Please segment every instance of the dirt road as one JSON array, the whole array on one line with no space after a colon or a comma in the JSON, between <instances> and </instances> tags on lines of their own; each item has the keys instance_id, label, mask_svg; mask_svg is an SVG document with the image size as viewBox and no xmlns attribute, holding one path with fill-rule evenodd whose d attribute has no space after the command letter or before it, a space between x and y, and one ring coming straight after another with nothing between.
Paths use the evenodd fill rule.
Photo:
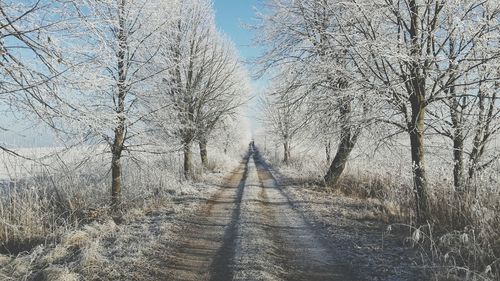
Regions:
<instances>
[{"instance_id":1,"label":"dirt road","mask_svg":"<svg viewBox=\"0 0 500 281\"><path fill-rule=\"evenodd\" d=\"M304 212L296 208L296 204L279 185L273 176L269 167L256 150L251 149L239 166L225 180L219 191L198 210L182 222L183 228L177 232L177 240L169 251L167 260L163 266L162 276L168 280L342 280L412 280L410 279L386 279L370 278L370 270L366 268L366 262L361 258L357 260L350 256L348 245L341 240L335 241ZM349 239L348 233L343 239ZM364 266L364 270L357 269Z\"/></svg>"}]
</instances>

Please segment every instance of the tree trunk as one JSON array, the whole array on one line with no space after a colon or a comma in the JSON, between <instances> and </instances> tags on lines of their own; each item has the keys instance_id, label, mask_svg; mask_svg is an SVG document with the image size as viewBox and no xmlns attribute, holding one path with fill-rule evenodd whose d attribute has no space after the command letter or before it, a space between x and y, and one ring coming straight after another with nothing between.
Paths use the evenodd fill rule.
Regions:
<instances>
[{"instance_id":1,"label":"tree trunk","mask_svg":"<svg viewBox=\"0 0 500 281\"><path fill-rule=\"evenodd\" d=\"M463 156L464 144L462 131L461 127L456 127L453 137L453 159L454 161L453 168L454 186L455 192L454 196L456 205L454 214L455 220L454 224L457 228L462 226L462 219L464 207L467 200L467 196L463 179L464 179L463 172L464 167L463 160Z\"/></svg>"},{"instance_id":2,"label":"tree trunk","mask_svg":"<svg viewBox=\"0 0 500 281\"><path fill-rule=\"evenodd\" d=\"M484 147L488 139L489 131L489 125L492 120L493 114L494 102L490 102L488 113L486 115L486 107L485 103L486 97L484 92L480 90L478 94L479 101L478 102L478 107L479 111L477 114L478 118L476 122L476 128L474 137L473 142L473 147L469 157L468 181L470 185L479 167L480 160L484 151ZM491 100L494 101L496 100L496 94L494 94Z\"/></svg>"},{"instance_id":3,"label":"tree trunk","mask_svg":"<svg viewBox=\"0 0 500 281\"><path fill-rule=\"evenodd\" d=\"M327 173L324 178L325 182L327 186L332 186L336 185L346 166L349 156L353 149L356 143L359 136L360 132L354 129L350 123L350 118L349 116L352 110L351 105L351 100L348 98L342 101L339 112L341 116L340 123L341 121L341 126L340 139L336 154L331 164ZM341 87L342 88L348 87L346 85Z\"/></svg>"},{"instance_id":4,"label":"tree trunk","mask_svg":"<svg viewBox=\"0 0 500 281\"><path fill-rule=\"evenodd\" d=\"M356 143L358 135L357 133L352 133L350 127L346 126L341 133L341 137L340 142L338 146L336 154L331 164L327 173L324 178L325 182L328 186L334 186L338 181L344 170L348 160L349 156L353 149Z\"/></svg>"},{"instance_id":5,"label":"tree trunk","mask_svg":"<svg viewBox=\"0 0 500 281\"><path fill-rule=\"evenodd\" d=\"M331 142L329 141L327 141L325 145L326 158L326 162L329 163L330 163L331 159Z\"/></svg>"},{"instance_id":6,"label":"tree trunk","mask_svg":"<svg viewBox=\"0 0 500 281\"><path fill-rule=\"evenodd\" d=\"M123 146L124 132L122 126L115 129L115 138L114 143L112 149L112 161L111 165L112 175L111 198L111 206L114 211L118 210L118 209L122 202L121 197L122 190L121 181L122 170L121 167L121 157Z\"/></svg>"},{"instance_id":7,"label":"tree trunk","mask_svg":"<svg viewBox=\"0 0 500 281\"><path fill-rule=\"evenodd\" d=\"M291 150L290 143L286 143L288 144L287 155L289 163L292 159L291 156Z\"/></svg>"},{"instance_id":8,"label":"tree trunk","mask_svg":"<svg viewBox=\"0 0 500 281\"><path fill-rule=\"evenodd\" d=\"M411 105L411 116L408 125L408 130L410 138L413 169L413 174L414 192L416 204L416 209L417 223L420 225L426 224L430 218L430 211L428 199L428 186L425 168L424 155L424 129L425 127L424 120L426 108L426 80L424 66L420 64L420 59L422 54L421 33L421 24L420 19L419 6L416 0L409 0L410 18L410 28L409 32L412 46L410 52L412 60L408 65L409 71L406 86L409 96L409 101Z\"/></svg>"},{"instance_id":9,"label":"tree trunk","mask_svg":"<svg viewBox=\"0 0 500 281\"><path fill-rule=\"evenodd\" d=\"M420 225L427 223L430 218L430 209L428 203L428 188L424 158L424 122L425 108L421 102L415 102L419 99L413 96L412 109L412 119L409 128L409 133L411 145L411 152L413 167L413 172L414 192L416 204L416 209L417 221Z\"/></svg>"},{"instance_id":10,"label":"tree trunk","mask_svg":"<svg viewBox=\"0 0 500 281\"><path fill-rule=\"evenodd\" d=\"M479 162L481 147L482 149L482 145L481 141L483 132L482 128L478 126L476 129L475 137L474 137L472 150L469 156L467 177L468 185L471 185L477 171Z\"/></svg>"},{"instance_id":11,"label":"tree trunk","mask_svg":"<svg viewBox=\"0 0 500 281\"><path fill-rule=\"evenodd\" d=\"M207 147L207 143L206 139L203 138L203 139L199 141L199 145L200 151L201 162L204 168L208 168L208 156Z\"/></svg>"},{"instance_id":12,"label":"tree trunk","mask_svg":"<svg viewBox=\"0 0 500 281\"><path fill-rule=\"evenodd\" d=\"M111 206L114 211L118 210L122 202L122 191L121 178L122 174L121 163L121 156L124 148L125 134L125 100L127 92L126 80L127 70L126 56L127 44L127 36L125 30L125 0L120 0L118 4L118 10L119 30L117 36L118 47L117 60L118 79L117 84L118 91L116 108L116 112L118 120L118 124L114 131L114 141L111 149L112 151L112 161L111 165L112 173L111 200Z\"/></svg>"},{"instance_id":13,"label":"tree trunk","mask_svg":"<svg viewBox=\"0 0 500 281\"><path fill-rule=\"evenodd\" d=\"M464 168L463 161L464 141L462 125L462 113L460 109L459 98L455 95L455 86L452 86L449 91L451 97L450 104L451 105L450 112L452 124L453 132L452 138L453 142L453 158L454 164L453 169L454 187L456 192L460 194L464 192L463 177L463 170Z\"/></svg>"},{"instance_id":14,"label":"tree trunk","mask_svg":"<svg viewBox=\"0 0 500 281\"><path fill-rule=\"evenodd\" d=\"M229 141L228 141L230 138L228 134L226 137L227 138L225 142L224 143L224 147L223 151L224 149L224 154L227 154L229 145Z\"/></svg>"},{"instance_id":15,"label":"tree trunk","mask_svg":"<svg viewBox=\"0 0 500 281\"><path fill-rule=\"evenodd\" d=\"M468 198L467 193L469 192L465 189L464 180L463 182L464 176L463 172L464 166L463 155L464 147L464 143L462 135L462 130L456 127L455 132L453 139L453 185L455 189L455 207L454 214L453 225L459 229L463 227L463 221L464 209L467 205Z\"/></svg>"},{"instance_id":16,"label":"tree trunk","mask_svg":"<svg viewBox=\"0 0 500 281\"><path fill-rule=\"evenodd\" d=\"M460 132L456 132L456 134L453 139L453 154L454 166L453 170L454 180L454 185L455 191L460 193L463 192L463 145L464 147L463 139Z\"/></svg>"},{"instance_id":17,"label":"tree trunk","mask_svg":"<svg viewBox=\"0 0 500 281\"><path fill-rule=\"evenodd\" d=\"M286 141L283 143L284 151L284 163L287 165L289 165L291 156L290 150L289 143L290 142Z\"/></svg>"},{"instance_id":18,"label":"tree trunk","mask_svg":"<svg viewBox=\"0 0 500 281\"><path fill-rule=\"evenodd\" d=\"M184 156L184 175L186 179L187 179L191 178L192 174L193 167L192 166L192 159L191 146L191 142L186 142L185 141L183 150Z\"/></svg>"}]
</instances>

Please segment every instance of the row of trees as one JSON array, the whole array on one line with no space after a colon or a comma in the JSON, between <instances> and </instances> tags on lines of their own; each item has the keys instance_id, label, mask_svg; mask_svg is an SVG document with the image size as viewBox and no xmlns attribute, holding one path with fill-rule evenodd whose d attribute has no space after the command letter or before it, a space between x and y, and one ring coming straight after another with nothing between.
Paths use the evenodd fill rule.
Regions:
<instances>
[{"instance_id":1,"label":"row of trees","mask_svg":"<svg viewBox=\"0 0 500 281\"><path fill-rule=\"evenodd\" d=\"M273 114L285 116L281 113L299 106L312 118L301 118L309 123L305 127L318 136L325 133L336 139L337 151L325 176L326 183L332 185L337 182L356 143L362 133L377 125L386 124L393 126L390 135L404 133L408 136L412 164L416 213L419 223L425 223L430 219L429 188L425 162L426 149L425 140L429 134L439 134L451 140L450 150L453 161L453 175L456 194L460 202L472 194L471 184L477 173L498 159L498 152L488 150L488 145L494 138L500 127L499 117L500 109L498 100L499 82L500 5L497 1L391 0L362 1L306 0L267 0L266 7L270 12L260 13L261 24L257 27L264 36L256 40L268 46L268 51L259 59L263 72L273 69L273 99L269 108L280 107L266 118L270 123L279 124ZM272 128L286 144L291 135ZM290 121L288 127L299 128L294 122ZM330 142L326 141L326 150L328 155Z\"/></svg>"},{"instance_id":2,"label":"row of trees","mask_svg":"<svg viewBox=\"0 0 500 281\"><path fill-rule=\"evenodd\" d=\"M84 142L92 140L106 143L111 154L112 204L115 208L121 204L122 184L122 157L133 156L133 152L162 153L178 144L184 150L184 173L188 179L193 173L191 148L194 142L198 142L203 165L208 166L207 140L217 131L230 127L238 116L239 107L244 103L249 90L247 75L231 42L215 28L213 4L210 0L176 1L122 0L90 0L74 1L38 0L34 1L1 1L0 6L0 42L2 61L0 65L0 106L7 106L17 111L21 110L52 127L61 135L75 137ZM3 150L15 153L6 146L1 146Z\"/></svg>"}]
</instances>

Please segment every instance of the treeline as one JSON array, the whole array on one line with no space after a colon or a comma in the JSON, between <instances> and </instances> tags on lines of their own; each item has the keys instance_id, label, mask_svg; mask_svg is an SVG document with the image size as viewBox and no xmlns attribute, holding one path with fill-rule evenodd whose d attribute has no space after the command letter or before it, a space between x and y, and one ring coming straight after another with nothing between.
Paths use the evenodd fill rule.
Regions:
<instances>
[{"instance_id":1,"label":"treeline","mask_svg":"<svg viewBox=\"0 0 500 281\"><path fill-rule=\"evenodd\" d=\"M215 135L225 135L225 151L230 141L240 137L234 129L241 121L240 107L246 100L249 93L249 84L246 72L232 42L216 29L213 6L210 0L177 1L145 0L13 1L0 2L0 108L18 113L22 113L53 128L58 135L69 141L68 145L89 144L105 144L111 159L111 202L115 210L122 204L122 157L132 157L136 152L157 154L166 153L177 147L183 150L185 178L193 177L192 146L198 143L201 162L205 167L209 166L207 143ZM7 144L0 144L1 149L12 154L18 154Z\"/></svg>"},{"instance_id":2,"label":"treeline","mask_svg":"<svg viewBox=\"0 0 500 281\"><path fill-rule=\"evenodd\" d=\"M424 1L416 0L338 1L328 0L306 1L268 0L265 4L266 10L259 15L260 24L256 27L262 35L256 41L267 46L267 51L259 60L263 72L273 71L269 96L265 102L267 128L284 147L284 160L290 159L290 141L307 138L323 141L330 167L324 178L327 185L336 185L360 136L365 133L383 140L405 134L410 148L408 157L412 163L415 212L419 226L433 221L429 201L429 180L426 170L427 138L438 135L446 139L453 165L451 171L456 199L457 224L466 223L462 213L475 199L475 180L484 169L498 161L498 152L491 148L500 128L499 78L500 38L500 3L496 1ZM336 153L331 156L331 143L337 143Z\"/></svg>"}]
</instances>

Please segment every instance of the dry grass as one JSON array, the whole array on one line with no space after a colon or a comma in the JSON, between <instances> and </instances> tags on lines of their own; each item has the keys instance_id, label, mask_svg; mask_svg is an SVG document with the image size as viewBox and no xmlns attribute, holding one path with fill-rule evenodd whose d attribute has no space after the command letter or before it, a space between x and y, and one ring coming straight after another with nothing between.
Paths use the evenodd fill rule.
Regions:
<instances>
[{"instance_id":1,"label":"dry grass","mask_svg":"<svg viewBox=\"0 0 500 281\"><path fill-rule=\"evenodd\" d=\"M82 163L81 158L64 159L63 169L53 169L49 170L34 163L21 163L23 167L16 167L21 164L11 159L4 162L5 166L19 171L0 181L0 280L119 280L124 276L115 267L113 259L120 258L123 268L136 267L149 267L141 253L150 249L155 249L158 238L169 226L153 219L159 216L166 216L188 207L193 198L211 190L200 183L184 180L178 154L160 156L138 155L133 159L125 159L124 163L122 221L123 225L117 225L108 213L110 179L107 155L99 155ZM239 155L223 156L211 158L214 171L223 171L229 165L238 159ZM213 180L210 174L203 177L199 162L195 162L198 179ZM179 204L178 199L187 197L186 203ZM4 173L13 169L3 169Z\"/></svg>"},{"instance_id":2,"label":"dry grass","mask_svg":"<svg viewBox=\"0 0 500 281\"><path fill-rule=\"evenodd\" d=\"M11 182L8 187L2 189L3 194L0 200L0 241L2 241L0 252L15 254L29 249L35 244L56 242L59 237L70 229L76 228L80 225L95 221L102 221L108 218L108 187L109 177L104 173L100 179L95 179L83 171L71 175L55 173L49 176L42 176L31 178L18 182ZM151 168L129 171L125 179L124 209L149 207L158 205L172 194L179 191L175 175Z\"/></svg>"},{"instance_id":3,"label":"dry grass","mask_svg":"<svg viewBox=\"0 0 500 281\"><path fill-rule=\"evenodd\" d=\"M338 188L344 195L353 196L357 198L374 198L379 199L383 206L378 215L381 220L391 223L404 223L409 227L413 228L413 235L409 238L424 251L427 260L436 270L436 280L500 280L500 197L498 193L486 192L469 199L457 198L451 187L442 182L439 188L434 187L430 195L432 215L432 223L417 229L412 226L414 221L413 204L413 198L407 190L411 190L410 186L403 186L390 178L382 178L376 177L372 179L364 177L359 178L353 175L346 175L339 183ZM462 206L460 211L457 206Z\"/></svg>"},{"instance_id":4,"label":"dry grass","mask_svg":"<svg viewBox=\"0 0 500 281\"><path fill-rule=\"evenodd\" d=\"M272 164L285 174L304 186L325 192L366 200L377 200L382 205L375 217L387 223L396 223L410 229L412 234L407 239L420 248L429 266L434 269L436 280L500 280L500 187L498 183L498 166L482 172L470 188L475 194L466 198L456 196L451 178L452 166L446 162L446 150L441 149L439 154L429 154L427 165L430 183L430 201L432 212L432 223L424 227L415 228L414 199L412 190L411 167L404 156L408 152L403 149L399 152L383 152L377 156L365 157L354 154L355 159L351 159L343 176L336 187L328 188L321 187L321 177L328 167L321 159L322 153L315 154L310 151L295 156L295 160L288 167L282 163L278 153L271 152L267 154ZM456 209L461 206L461 210Z\"/></svg>"},{"instance_id":5,"label":"dry grass","mask_svg":"<svg viewBox=\"0 0 500 281\"><path fill-rule=\"evenodd\" d=\"M28 252L19 254L15 256L0 255L0 280L147 280L157 280L154 276L156 270L162 270L151 263L157 258L163 258L169 255L168 251L163 244L172 238L174 228L183 227L176 224L176 216L182 216L193 210L198 201L191 198L207 199L217 188L217 184L209 185L202 183L188 183L183 186L183 191L171 196L173 201L184 203L166 204L162 207L134 208L125 213L122 224L117 224L109 217L83 225L67 231L60 236L57 243L40 245ZM158 254L162 257L152 257L151 254ZM208 175L207 180L212 181L212 175Z\"/></svg>"}]
</instances>

